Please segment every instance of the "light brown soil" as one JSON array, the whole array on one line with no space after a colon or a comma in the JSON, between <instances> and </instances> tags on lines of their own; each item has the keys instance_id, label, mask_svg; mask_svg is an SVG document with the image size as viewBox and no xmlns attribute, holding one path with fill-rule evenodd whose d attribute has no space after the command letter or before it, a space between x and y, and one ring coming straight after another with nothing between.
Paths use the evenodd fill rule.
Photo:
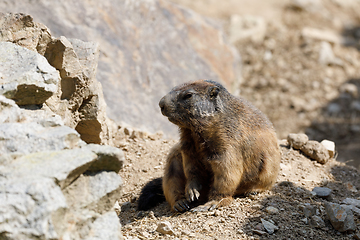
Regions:
<instances>
[{"instance_id":1,"label":"light brown soil","mask_svg":"<svg viewBox=\"0 0 360 240\"><path fill-rule=\"evenodd\" d=\"M135 237L142 239L353 239L354 233L340 233L333 229L325 214L323 204L326 200L316 197L311 194L312 189L317 186L325 186L332 189L332 202L340 203L344 198L360 198L360 193L350 191L345 183L350 182L356 189L360 189L360 173L355 169L333 159L323 165L309 159L297 151L282 145L282 153L281 170L275 186L272 191L267 191L254 196L243 198L238 198L229 206L217 209L213 211L198 213L187 212L182 214L173 214L170 210L169 205L165 202L149 211L136 211L137 205L136 201L141 189L150 179L162 176L166 155L176 141L133 139L128 139L122 144L126 154L126 163L120 174L124 181L123 196L118 200L122 210L118 212L122 224L123 235L128 239ZM325 222L326 226L322 228L315 228L304 222L305 216L301 208L306 203L316 206L319 211L319 215ZM280 228L273 234L257 235L254 230L259 229L263 231L260 219L271 220ZM156 231L157 225L164 220L169 221L173 228L175 235L164 235ZM273 214L267 213L266 208L270 206L277 208L280 212ZM358 228L360 225L359 216L355 216Z\"/></svg>"}]
</instances>

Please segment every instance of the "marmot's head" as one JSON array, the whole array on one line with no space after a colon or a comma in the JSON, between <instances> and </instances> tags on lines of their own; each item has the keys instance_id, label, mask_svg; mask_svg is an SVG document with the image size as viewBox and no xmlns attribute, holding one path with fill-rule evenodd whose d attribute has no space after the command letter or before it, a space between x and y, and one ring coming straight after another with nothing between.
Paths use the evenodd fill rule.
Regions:
<instances>
[{"instance_id":1,"label":"marmot's head","mask_svg":"<svg viewBox=\"0 0 360 240\"><path fill-rule=\"evenodd\" d=\"M173 123L181 127L193 129L195 127L200 125L203 126L207 123L215 118L223 109L223 105L222 96L229 94L225 88L220 84L216 82L208 80L200 80L191 82L180 85L174 88L160 100L159 104L162 114L167 117Z\"/></svg>"}]
</instances>

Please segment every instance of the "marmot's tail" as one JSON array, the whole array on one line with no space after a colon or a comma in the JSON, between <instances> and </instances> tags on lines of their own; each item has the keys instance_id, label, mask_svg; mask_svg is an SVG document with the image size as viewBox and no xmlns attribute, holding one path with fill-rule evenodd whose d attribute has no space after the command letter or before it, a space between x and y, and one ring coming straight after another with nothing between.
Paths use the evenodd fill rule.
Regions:
<instances>
[{"instance_id":1,"label":"marmot's tail","mask_svg":"<svg viewBox=\"0 0 360 240\"><path fill-rule=\"evenodd\" d=\"M145 185L141 191L138 201L138 210L148 210L153 207L162 202L165 201L165 198L162 187L162 178L157 178L152 180Z\"/></svg>"}]
</instances>

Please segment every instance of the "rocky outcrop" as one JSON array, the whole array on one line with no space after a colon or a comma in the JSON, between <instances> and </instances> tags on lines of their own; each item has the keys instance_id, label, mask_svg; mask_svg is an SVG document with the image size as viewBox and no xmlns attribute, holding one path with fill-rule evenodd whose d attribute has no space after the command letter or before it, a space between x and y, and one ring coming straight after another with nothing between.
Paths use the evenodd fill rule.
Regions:
<instances>
[{"instance_id":1,"label":"rocky outcrop","mask_svg":"<svg viewBox=\"0 0 360 240\"><path fill-rule=\"evenodd\" d=\"M173 87L187 81L201 79L212 79L224 83L227 88L233 91L239 88L239 58L224 37L222 31L211 21L202 17L195 13L163 0L97 1L93 0L37 1L35 5L31 0L5 0L0 3L1 11L23 12L31 15L51 29L53 35L81 39L85 41L94 41L99 43L100 54L97 78L102 83L108 116L119 125L125 124L153 133L157 131L163 131L165 135L172 136L177 135L177 129L164 118L159 111L158 104L159 99ZM78 127L79 132L85 124L99 130L95 122L84 120ZM97 101L92 98L86 98L91 102Z\"/></svg>"},{"instance_id":2,"label":"rocky outcrop","mask_svg":"<svg viewBox=\"0 0 360 240\"><path fill-rule=\"evenodd\" d=\"M61 118L48 110L29 110L19 108L14 101L0 95L0 149L1 153L0 160L0 239L11 239L121 239L121 226L113 208L115 201L120 195L122 181L117 172L122 168L124 157L122 151L114 147L91 144L88 145L80 139L80 135L73 129L64 125Z\"/></svg>"},{"instance_id":3,"label":"rocky outcrop","mask_svg":"<svg viewBox=\"0 0 360 240\"><path fill-rule=\"evenodd\" d=\"M49 35L46 27L33 22L31 16L20 14L0 15L0 38L8 42L0 42L0 113L0 239L109 239L122 239L120 222L113 208L115 202L120 196L123 182L118 174L123 165L124 153L115 147L87 143L106 143L110 141L107 118L105 112L106 106L102 93L100 83L95 80L98 51L97 44L84 42L74 39L69 40L64 37L55 40ZM50 41L43 41L44 36L49 37Z\"/></svg>"},{"instance_id":4,"label":"rocky outcrop","mask_svg":"<svg viewBox=\"0 0 360 240\"><path fill-rule=\"evenodd\" d=\"M68 39L64 37L57 39L53 38L45 26L35 22L31 16L23 14L0 14L0 41L6 41L0 43L0 60L5 63L0 66L1 77L1 85L0 94L15 100L18 105L26 105L43 104L53 112L61 116L66 126L76 129L82 140L88 143L112 144L113 124L106 116L106 106L101 85L96 79L96 72L99 54L99 44L92 42L86 42L76 39Z\"/></svg>"}]
</instances>

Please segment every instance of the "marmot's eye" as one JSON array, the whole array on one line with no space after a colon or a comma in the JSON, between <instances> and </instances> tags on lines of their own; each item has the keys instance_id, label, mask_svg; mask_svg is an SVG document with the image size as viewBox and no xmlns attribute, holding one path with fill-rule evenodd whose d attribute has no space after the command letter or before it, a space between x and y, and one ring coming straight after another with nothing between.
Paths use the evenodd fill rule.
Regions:
<instances>
[{"instance_id":1,"label":"marmot's eye","mask_svg":"<svg viewBox=\"0 0 360 240\"><path fill-rule=\"evenodd\" d=\"M187 93L183 96L183 100L184 100L188 99L192 97L192 93Z\"/></svg>"}]
</instances>

